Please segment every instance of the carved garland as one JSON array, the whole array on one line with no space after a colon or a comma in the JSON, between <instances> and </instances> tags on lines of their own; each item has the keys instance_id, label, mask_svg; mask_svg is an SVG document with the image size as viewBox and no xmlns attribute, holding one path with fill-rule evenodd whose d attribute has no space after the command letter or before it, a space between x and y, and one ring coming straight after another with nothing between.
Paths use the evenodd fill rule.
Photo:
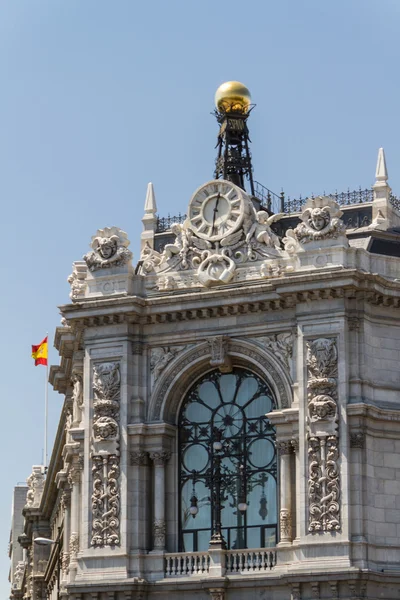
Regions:
<instances>
[{"instance_id":1,"label":"carved garland","mask_svg":"<svg viewBox=\"0 0 400 600\"><path fill-rule=\"evenodd\" d=\"M92 477L93 481L92 502L92 532L91 545L97 547L120 545L120 491L119 487L120 465L119 440L120 440L119 425L120 401L120 364L116 362L95 364L93 370L94 409L92 428Z\"/></svg>"},{"instance_id":2,"label":"carved garland","mask_svg":"<svg viewBox=\"0 0 400 600\"><path fill-rule=\"evenodd\" d=\"M331 338L318 338L307 342L307 352L306 356L308 380L307 385L308 404L307 409L307 422L309 469L308 489L309 501L309 532L336 531L341 529L340 518L340 477L338 464L339 450L337 394L338 358L336 340Z\"/></svg>"}]
</instances>

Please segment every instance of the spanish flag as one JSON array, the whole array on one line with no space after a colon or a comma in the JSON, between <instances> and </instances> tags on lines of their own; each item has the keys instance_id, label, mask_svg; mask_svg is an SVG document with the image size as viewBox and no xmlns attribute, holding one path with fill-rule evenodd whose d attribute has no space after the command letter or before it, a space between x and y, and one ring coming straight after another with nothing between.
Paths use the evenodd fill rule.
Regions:
<instances>
[{"instance_id":1,"label":"spanish flag","mask_svg":"<svg viewBox=\"0 0 400 600\"><path fill-rule=\"evenodd\" d=\"M48 338L47 335L39 345L32 345L32 357L35 361L35 366L40 365L47 365L48 353Z\"/></svg>"}]
</instances>

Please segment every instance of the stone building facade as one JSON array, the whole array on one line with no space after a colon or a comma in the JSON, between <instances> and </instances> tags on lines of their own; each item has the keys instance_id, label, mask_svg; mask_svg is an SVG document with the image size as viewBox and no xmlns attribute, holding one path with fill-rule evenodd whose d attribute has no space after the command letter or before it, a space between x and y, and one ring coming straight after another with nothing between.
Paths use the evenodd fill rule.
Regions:
<instances>
[{"instance_id":1,"label":"stone building facade","mask_svg":"<svg viewBox=\"0 0 400 600\"><path fill-rule=\"evenodd\" d=\"M380 149L374 189L359 196L360 203L324 195L288 205L282 215L263 209L262 198L254 198L230 181L214 180L200 187L190 200L187 216L173 222L159 219L152 184L146 196L140 259L134 268L127 235L115 226L97 231L83 260L73 263L70 303L61 306L62 322L54 337L61 364L50 369L51 384L66 398L45 482L40 467L35 467L29 481L24 532L19 539L26 555L19 597L34 600L63 597L75 600L260 599L399 598L400 585L400 209L389 187L384 154ZM53 545L34 544L37 536L53 539Z\"/></svg>"}]
</instances>

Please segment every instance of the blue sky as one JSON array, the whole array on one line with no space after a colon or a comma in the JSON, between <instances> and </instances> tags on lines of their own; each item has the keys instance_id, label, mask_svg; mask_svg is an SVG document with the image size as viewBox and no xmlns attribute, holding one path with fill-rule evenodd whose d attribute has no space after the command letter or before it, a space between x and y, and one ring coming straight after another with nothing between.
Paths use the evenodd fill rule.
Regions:
<instances>
[{"instance_id":1,"label":"blue sky","mask_svg":"<svg viewBox=\"0 0 400 600\"><path fill-rule=\"evenodd\" d=\"M399 43L400 7L398 0L265 0L231 1L159 0L140 2L133 0L0 0L0 194L2 211L1 312L2 316L1 385L4 424L2 440L7 460L0 503L1 578L0 592L9 595L7 550L12 487L30 474L32 464L41 463L43 443L43 367L33 368L29 349L49 331L51 342L59 319L57 306L69 301L67 280L73 260L80 260L97 228L114 224L128 232L136 261L147 182L153 181L160 214L184 212L193 191L213 175L217 126L211 114L215 89L224 81L237 78L249 87L256 106L250 121L255 178L273 190L294 196L371 186L373 182L378 147L384 145L393 192L400 195ZM50 393L50 439L53 438L62 400L58 394ZM58 360L54 348L49 357L54 364Z\"/></svg>"}]
</instances>

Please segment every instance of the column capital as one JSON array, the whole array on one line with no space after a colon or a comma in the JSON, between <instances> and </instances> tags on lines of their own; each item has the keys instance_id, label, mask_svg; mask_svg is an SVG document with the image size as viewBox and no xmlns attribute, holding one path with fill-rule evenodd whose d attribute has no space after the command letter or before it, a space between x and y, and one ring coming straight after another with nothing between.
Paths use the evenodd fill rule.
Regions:
<instances>
[{"instance_id":1,"label":"column capital","mask_svg":"<svg viewBox=\"0 0 400 600\"><path fill-rule=\"evenodd\" d=\"M280 456L292 453L293 449L292 445L291 440L277 440L276 442L276 446L277 454Z\"/></svg>"},{"instance_id":2,"label":"column capital","mask_svg":"<svg viewBox=\"0 0 400 600\"><path fill-rule=\"evenodd\" d=\"M171 452L169 451L164 450L160 449L152 452L151 451L149 455L155 466L163 466L169 460L171 456Z\"/></svg>"},{"instance_id":3,"label":"column capital","mask_svg":"<svg viewBox=\"0 0 400 600\"><path fill-rule=\"evenodd\" d=\"M138 466L144 466L148 465L149 461L149 453L145 451L141 450L135 450L130 452L130 465L133 466L137 465Z\"/></svg>"}]
</instances>

